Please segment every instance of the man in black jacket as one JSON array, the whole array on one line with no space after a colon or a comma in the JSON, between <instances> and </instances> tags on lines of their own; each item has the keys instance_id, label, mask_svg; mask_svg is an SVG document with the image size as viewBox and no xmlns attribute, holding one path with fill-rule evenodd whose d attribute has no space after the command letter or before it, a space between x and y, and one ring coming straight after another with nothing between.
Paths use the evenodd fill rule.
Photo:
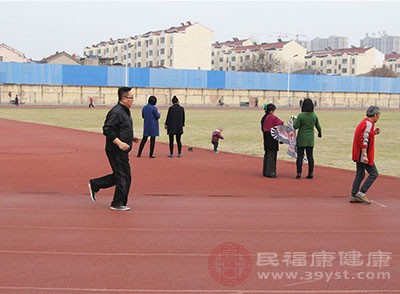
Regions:
<instances>
[{"instance_id":1,"label":"man in black jacket","mask_svg":"<svg viewBox=\"0 0 400 294\"><path fill-rule=\"evenodd\" d=\"M173 157L174 141L174 134L176 137L177 144L178 150L178 157L181 157L181 152L182 148L181 137L183 133L183 128L185 125L185 112L183 107L179 105L179 101L177 97L173 95L172 101L173 105L168 109L168 111L165 123L165 129L167 129L167 133L169 136L169 145L170 153L169 157Z\"/></svg>"},{"instance_id":2,"label":"man in black jacket","mask_svg":"<svg viewBox=\"0 0 400 294\"><path fill-rule=\"evenodd\" d=\"M129 87L122 87L118 89L118 104L113 107L108 113L103 128L103 133L106 137L106 143L105 150L112 169L113 173L99 178L89 180L89 188L91 199L96 202L96 193L101 189L116 186L113 199L111 203L110 209L124 211L131 209L126 206L131 183L131 173L129 161L129 152L131 151L133 142L138 142L138 138L134 137L133 128L133 124L130 111L133 101L133 96Z\"/></svg>"}]
</instances>

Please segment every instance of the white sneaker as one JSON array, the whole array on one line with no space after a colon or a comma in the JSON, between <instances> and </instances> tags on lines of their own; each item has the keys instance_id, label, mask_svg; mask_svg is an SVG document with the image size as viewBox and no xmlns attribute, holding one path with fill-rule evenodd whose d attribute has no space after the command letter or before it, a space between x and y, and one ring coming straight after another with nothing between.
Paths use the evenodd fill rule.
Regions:
<instances>
[{"instance_id":1,"label":"white sneaker","mask_svg":"<svg viewBox=\"0 0 400 294\"><path fill-rule=\"evenodd\" d=\"M124 206L110 206L111 211L112 210L121 211L126 211L130 210L130 207Z\"/></svg>"},{"instance_id":2,"label":"white sneaker","mask_svg":"<svg viewBox=\"0 0 400 294\"><path fill-rule=\"evenodd\" d=\"M355 199L356 198L367 204L369 204L372 202L367 198L366 194L360 191L355 195Z\"/></svg>"}]
</instances>

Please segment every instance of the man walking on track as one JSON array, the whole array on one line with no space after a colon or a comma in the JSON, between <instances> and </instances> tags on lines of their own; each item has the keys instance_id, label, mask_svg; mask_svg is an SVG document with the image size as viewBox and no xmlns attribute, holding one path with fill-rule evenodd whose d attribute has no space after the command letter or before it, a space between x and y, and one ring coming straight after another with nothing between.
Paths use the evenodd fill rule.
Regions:
<instances>
[{"instance_id":1,"label":"man walking on track","mask_svg":"<svg viewBox=\"0 0 400 294\"><path fill-rule=\"evenodd\" d=\"M179 105L179 101L177 97L173 95L172 101L173 105L169 107L165 123L165 129L167 129L167 133L169 137L169 147L170 153L168 157L173 157L174 143L174 136L176 137L178 152L178 157L181 157L182 145L181 141L181 137L183 133L183 128L185 125L185 112L183 107Z\"/></svg>"},{"instance_id":2,"label":"man walking on track","mask_svg":"<svg viewBox=\"0 0 400 294\"><path fill-rule=\"evenodd\" d=\"M131 173L129 161L129 152L131 151L133 142L138 142L138 138L134 137L133 128L133 124L130 111L133 101L133 96L129 87L122 87L118 89L118 104L113 107L108 113L105 120L103 128L103 133L106 137L106 142L105 151L112 169L113 173L99 178L89 180L89 188L91 199L96 202L96 193L101 189L107 188L115 186L114 198L111 203L110 209L124 211L131 209L126 206L131 183Z\"/></svg>"},{"instance_id":3,"label":"man walking on track","mask_svg":"<svg viewBox=\"0 0 400 294\"><path fill-rule=\"evenodd\" d=\"M350 202L355 203L360 202L369 204L372 202L367 198L366 193L378 176L378 171L374 162L374 136L380 134L380 129L375 127L375 123L379 120L380 114L380 108L375 106L370 106L366 113L366 117L360 122L355 131L354 136L352 154L352 159L356 164L356 174L353 182ZM365 171L367 171L369 175L361 187L361 183L365 176Z\"/></svg>"}]
</instances>

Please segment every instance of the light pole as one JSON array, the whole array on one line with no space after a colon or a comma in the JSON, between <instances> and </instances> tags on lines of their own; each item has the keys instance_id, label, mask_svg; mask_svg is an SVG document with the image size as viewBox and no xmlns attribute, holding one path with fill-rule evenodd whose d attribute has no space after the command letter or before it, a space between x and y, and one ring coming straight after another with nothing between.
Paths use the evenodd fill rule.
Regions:
<instances>
[{"instance_id":1,"label":"light pole","mask_svg":"<svg viewBox=\"0 0 400 294\"><path fill-rule=\"evenodd\" d=\"M289 58L287 69L287 94L288 102L288 106L290 106L290 77L291 63L292 59L298 56L298 54L293 55L290 59Z\"/></svg>"}]
</instances>

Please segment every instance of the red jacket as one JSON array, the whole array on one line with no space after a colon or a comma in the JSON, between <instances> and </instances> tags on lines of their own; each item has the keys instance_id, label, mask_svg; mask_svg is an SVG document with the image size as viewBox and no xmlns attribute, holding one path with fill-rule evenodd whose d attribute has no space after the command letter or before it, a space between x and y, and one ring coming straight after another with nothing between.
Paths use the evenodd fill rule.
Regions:
<instances>
[{"instance_id":1,"label":"red jacket","mask_svg":"<svg viewBox=\"0 0 400 294\"><path fill-rule=\"evenodd\" d=\"M368 165L373 166L374 162L374 144L375 132L374 123L368 118L366 118L360 122L356 129L354 134L352 154L352 160L356 162L362 162L362 148L366 148L367 152L368 160Z\"/></svg>"}]
</instances>

